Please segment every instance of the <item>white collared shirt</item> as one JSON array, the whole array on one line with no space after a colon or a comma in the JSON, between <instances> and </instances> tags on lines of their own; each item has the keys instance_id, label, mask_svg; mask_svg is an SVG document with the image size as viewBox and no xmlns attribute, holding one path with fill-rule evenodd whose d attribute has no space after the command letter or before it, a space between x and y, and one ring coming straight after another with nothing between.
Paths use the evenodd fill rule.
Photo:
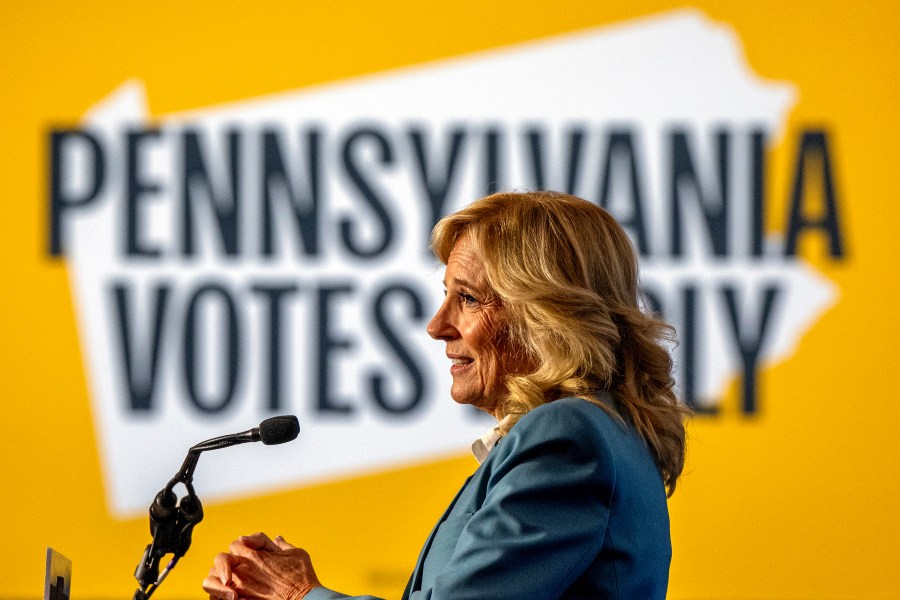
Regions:
<instances>
[{"instance_id":1,"label":"white collared shirt","mask_svg":"<svg viewBox=\"0 0 900 600\"><path fill-rule=\"evenodd\" d=\"M505 434L506 425L511 420L512 414L507 416L482 434L480 438L476 439L472 444L471 448L472 452L479 464L483 463L492 449L496 444Z\"/></svg>"}]
</instances>

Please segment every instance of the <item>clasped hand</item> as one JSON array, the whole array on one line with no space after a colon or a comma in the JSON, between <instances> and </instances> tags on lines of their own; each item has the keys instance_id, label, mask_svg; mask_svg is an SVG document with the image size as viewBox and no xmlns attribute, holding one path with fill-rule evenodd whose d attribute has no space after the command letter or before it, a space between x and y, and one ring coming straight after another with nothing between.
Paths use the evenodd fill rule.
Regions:
<instances>
[{"instance_id":1,"label":"clasped hand","mask_svg":"<svg viewBox=\"0 0 900 600\"><path fill-rule=\"evenodd\" d=\"M230 544L228 553L217 554L214 564L202 586L212 600L299 600L314 588L320 585L307 552L288 543L280 535L273 540L261 532L248 536L242 536Z\"/></svg>"}]
</instances>

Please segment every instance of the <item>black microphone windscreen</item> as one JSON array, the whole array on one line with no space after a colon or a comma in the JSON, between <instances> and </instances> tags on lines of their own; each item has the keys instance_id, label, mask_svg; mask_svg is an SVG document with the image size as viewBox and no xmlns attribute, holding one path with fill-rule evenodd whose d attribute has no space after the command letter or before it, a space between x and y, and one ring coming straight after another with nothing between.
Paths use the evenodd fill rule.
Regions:
<instances>
[{"instance_id":1,"label":"black microphone windscreen","mask_svg":"<svg viewBox=\"0 0 900 600\"><path fill-rule=\"evenodd\" d=\"M298 436L299 430L299 423L297 417L292 415L268 418L260 423L259 428L260 438L263 444L270 445L285 443L293 440Z\"/></svg>"}]
</instances>

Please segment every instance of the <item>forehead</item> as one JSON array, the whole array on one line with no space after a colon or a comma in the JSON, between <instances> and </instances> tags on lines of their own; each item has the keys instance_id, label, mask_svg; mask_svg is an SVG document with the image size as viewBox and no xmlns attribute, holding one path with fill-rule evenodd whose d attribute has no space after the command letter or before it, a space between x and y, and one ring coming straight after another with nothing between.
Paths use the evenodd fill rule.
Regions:
<instances>
[{"instance_id":1,"label":"forehead","mask_svg":"<svg viewBox=\"0 0 900 600\"><path fill-rule=\"evenodd\" d=\"M445 282L456 281L462 281L474 285L485 285L485 273L484 262L480 254L466 235L462 235L455 243L448 258L445 276Z\"/></svg>"}]
</instances>

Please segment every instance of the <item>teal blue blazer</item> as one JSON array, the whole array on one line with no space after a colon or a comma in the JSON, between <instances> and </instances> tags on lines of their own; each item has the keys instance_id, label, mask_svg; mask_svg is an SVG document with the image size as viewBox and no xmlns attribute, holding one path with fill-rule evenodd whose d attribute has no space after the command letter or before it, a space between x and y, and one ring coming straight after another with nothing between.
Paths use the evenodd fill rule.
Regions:
<instances>
[{"instance_id":1,"label":"teal blue blazer","mask_svg":"<svg viewBox=\"0 0 900 600\"><path fill-rule=\"evenodd\" d=\"M613 418L601 408L582 399L566 398L543 405L524 415L463 486L427 539L403 596L404 600L573 599L655 600L666 597L671 548L666 495L662 479L648 449L631 427ZM305 597L309 600L332 600L350 597L319 587Z\"/></svg>"}]
</instances>

